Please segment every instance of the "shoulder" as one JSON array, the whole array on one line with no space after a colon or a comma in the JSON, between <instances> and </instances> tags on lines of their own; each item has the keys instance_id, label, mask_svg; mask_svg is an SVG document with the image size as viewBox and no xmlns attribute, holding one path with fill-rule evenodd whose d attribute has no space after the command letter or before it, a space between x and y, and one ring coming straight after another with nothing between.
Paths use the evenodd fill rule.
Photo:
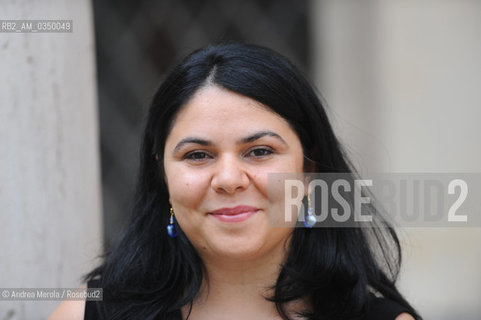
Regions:
<instances>
[{"instance_id":1,"label":"shoulder","mask_svg":"<svg viewBox=\"0 0 481 320\"><path fill-rule=\"evenodd\" d=\"M50 316L47 320L63 320L67 319L74 320L83 320L85 311L85 304L86 304L85 300L65 300L58 306ZM84 288L86 287L81 287Z\"/></svg>"},{"instance_id":2,"label":"shoulder","mask_svg":"<svg viewBox=\"0 0 481 320\"><path fill-rule=\"evenodd\" d=\"M415 318L411 315L408 313L404 312L400 314L394 319L397 320L415 320Z\"/></svg>"}]
</instances>

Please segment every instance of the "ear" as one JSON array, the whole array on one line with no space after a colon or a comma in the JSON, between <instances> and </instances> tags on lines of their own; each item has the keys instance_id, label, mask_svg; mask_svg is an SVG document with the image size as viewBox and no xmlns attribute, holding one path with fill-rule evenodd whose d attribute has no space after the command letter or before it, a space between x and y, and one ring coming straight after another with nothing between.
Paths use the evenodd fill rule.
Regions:
<instances>
[{"instance_id":1,"label":"ear","mask_svg":"<svg viewBox=\"0 0 481 320\"><path fill-rule=\"evenodd\" d=\"M320 151L317 147L310 150L304 154L304 172L309 173L313 173L317 172L318 168L318 163L313 159L320 159Z\"/></svg>"},{"instance_id":2,"label":"ear","mask_svg":"<svg viewBox=\"0 0 481 320\"><path fill-rule=\"evenodd\" d=\"M160 175L161 173L163 181L165 184L167 188L168 183L167 182L167 176L166 176L163 164L163 161L160 161L159 155L158 151L156 154L155 152L155 161L156 161L158 165L158 169L160 170Z\"/></svg>"},{"instance_id":3,"label":"ear","mask_svg":"<svg viewBox=\"0 0 481 320\"><path fill-rule=\"evenodd\" d=\"M316 172L316 167L317 167L315 162L306 156L304 156L304 172L307 173L312 173Z\"/></svg>"}]
</instances>

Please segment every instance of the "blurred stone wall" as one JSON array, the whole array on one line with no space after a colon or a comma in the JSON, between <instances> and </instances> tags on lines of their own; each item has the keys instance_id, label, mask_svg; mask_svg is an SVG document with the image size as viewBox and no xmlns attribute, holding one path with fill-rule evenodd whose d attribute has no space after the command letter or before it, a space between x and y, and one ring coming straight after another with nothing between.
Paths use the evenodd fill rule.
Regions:
<instances>
[{"instance_id":1,"label":"blurred stone wall","mask_svg":"<svg viewBox=\"0 0 481 320\"><path fill-rule=\"evenodd\" d=\"M336 130L358 168L365 174L380 172L474 172L481 173L481 125L481 58L481 2L476 0L365 0L322 0L312 2L313 62L318 86L330 106L330 115ZM416 228L399 230L403 240L405 261L400 280L401 290L426 319L454 319L473 320L480 319L481 273L481 232L479 228L453 228ZM474 193L469 197L480 197Z\"/></svg>"},{"instance_id":2,"label":"blurred stone wall","mask_svg":"<svg viewBox=\"0 0 481 320\"><path fill-rule=\"evenodd\" d=\"M0 19L60 19L73 20L73 33L0 33L0 277L0 288L68 288L77 287L81 284L80 277L91 269L102 242L101 211L100 166L98 135L97 108L92 8L89 1L65 1L61 0L33 1L0 1ZM61 301L14 301L2 300L0 304L0 319L45 319Z\"/></svg>"}]
</instances>

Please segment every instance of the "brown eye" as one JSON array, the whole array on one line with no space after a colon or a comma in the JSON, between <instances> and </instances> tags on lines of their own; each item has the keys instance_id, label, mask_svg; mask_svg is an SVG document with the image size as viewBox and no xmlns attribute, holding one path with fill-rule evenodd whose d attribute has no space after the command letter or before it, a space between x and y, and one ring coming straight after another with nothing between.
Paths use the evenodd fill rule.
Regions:
<instances>
[{"instance_id":1,"label":"brown eye","mask_svg":"<svg viewBox=\"0 0 481 320\"><path fill-rule=\"evenodd\" d=\"M274 153L274 152L272 149L268 148L257 148L248 152L247 155L248 157L261 158L266 157Z\"/></svg>"},{"instance_id":2,"label":"brown eye","mask_svg":"<svg viewBox=\"0 0 481 320\"><path fill-rule=\"evenodd\" d=\"M195 151L187 153L184 157L184 159L187 159L197 161L201 161L206 159L211 158L207 153L200 151Z\"/></svg>"}]
</instances>

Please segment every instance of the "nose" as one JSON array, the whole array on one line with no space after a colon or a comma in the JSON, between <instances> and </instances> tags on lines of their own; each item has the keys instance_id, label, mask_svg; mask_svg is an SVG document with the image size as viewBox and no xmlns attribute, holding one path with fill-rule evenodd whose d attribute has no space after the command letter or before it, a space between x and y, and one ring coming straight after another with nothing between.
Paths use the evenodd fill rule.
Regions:
<instances>
[{"instance_id":1,"label":"nose","mask_svg":"<svg viewBox=\"0 0 481 320\"><path fill-rule=\"evenodd\" d=\"M218 158L211 181L211 187L217 192L225 193L229 194L233 194L238 191L244 190L248 187L250 180L247 171L245 167L239 159L234 155L225 155Z\"/></svg>"}]
</instances>

